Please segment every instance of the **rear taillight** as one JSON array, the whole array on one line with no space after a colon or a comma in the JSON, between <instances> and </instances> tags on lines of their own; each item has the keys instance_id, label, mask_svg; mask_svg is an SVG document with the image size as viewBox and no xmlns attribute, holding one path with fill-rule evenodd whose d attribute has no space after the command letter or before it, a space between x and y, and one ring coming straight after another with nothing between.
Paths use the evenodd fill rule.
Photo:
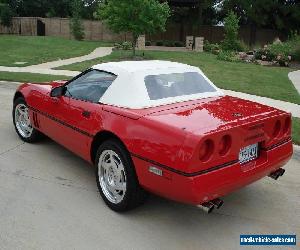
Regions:
<instances>
[{"instance_id":1,"label":"rear taillight","mask_svg":"<svg viewBox=\"0 0 300 250\"><path fill-rule=\"evenodd\" d=\"M277 137L280 133L281 128L281 124L280 120L277 120L274 126L273 131L273 137Z\"/></svg>"},{"instance_id":2,"label":"rear taillight","mask_svg":"<svg viewBox=\"0 0 300 250\"><path fill-rule=\"evenodd\" d=\"M213 153L214 149L214 144L212 140L208 139L206 140L201 144L199 152L199 159L204 162L208 160L209 160Z\"/></svg>"},{"instance_id":3,"label":"rear taillight","mask_svg":"<svg viewBox=\"0 0 300 250\"><path fill-rule=\"evenodd\" d=\"M221 156L225 156L229 151L231 147L232 143L231 136L227 135L224 135L221 139L219 143L219 153Z\"/></svg>"}]
</instances>

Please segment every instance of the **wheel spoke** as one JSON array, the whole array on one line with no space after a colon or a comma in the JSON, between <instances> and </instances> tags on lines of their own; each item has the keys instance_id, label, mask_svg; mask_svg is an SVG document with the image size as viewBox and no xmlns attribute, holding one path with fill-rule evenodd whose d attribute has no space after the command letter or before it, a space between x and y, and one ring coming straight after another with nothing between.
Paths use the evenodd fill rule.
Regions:
<instances>
[{"instance_id":1,"label":"wheel spoke","mask_svg":"<svg viewBox=\"0 0 300 250\"><path fill-rule=\"evenodd\" d=\"M125 175L126 177L125 172L123 165L119 166L119 167L117 171L120 181L121 180L126 182Z\"/></svg>"},{"instance_id":2,"label":"wheel spoke","mask_svg":"<svg viewBox=\"0 0 300 250\"><path fill-rule=\"evenodd\" d=\"M114 157L113 151L109 151L109 160L111 165L115 164L114 163L114 159L113 155Z\"/></svg>"},{"instance_id":3,"label":"wheel spoke","mask_svg":"<svg viewBox=\"0 0 300 250\"><path fill-rule=\"evenodd\" d=\"M122 182L123 181L118 181L116 184L116 190L118 190L125 191L126 189L126 183Z\"/></svg>"},{"instance_id":4,"label":"wheel spoke","mask_svg":"<svg viewBox=\"0 0 300 250\"><path fill-rule=\"evenodd\" d=\"M25 115L25 111L21 108L20 108L16 111L18 111L19 115Z\"/></svg>"},{"instance_id":5,"label":"wheel spoke","mask_svg":"<svg viewBox=\"0 0 300 250\"><path fill-rule=\"evenodd\" d=\"M115 200L122 200L123 196L124 195L120 195L118 191L115 189L113 192L113 193Z\"/></svg>"},{"instance_id":6,"label":"wheel spoke","mask_svg":"<svg viewBox=\"0 0 300 250\"><path fill-rule=\"evenodd\" d=\"M110 163L105 162L107 161L103 161L101 165L106 171L107 173L107 171L111 165L110 164Z\"/></svg>"},{"instance_id":7,"label":"wheel spoke","mask_svg":"<svg viewBox=\"0 0 300 250\"><path fill-rule=\"evenodd\" d=\"M108 184L107 183L107 188L114 196L115 188L111 186Z\"/></svg>"}]
</instances>

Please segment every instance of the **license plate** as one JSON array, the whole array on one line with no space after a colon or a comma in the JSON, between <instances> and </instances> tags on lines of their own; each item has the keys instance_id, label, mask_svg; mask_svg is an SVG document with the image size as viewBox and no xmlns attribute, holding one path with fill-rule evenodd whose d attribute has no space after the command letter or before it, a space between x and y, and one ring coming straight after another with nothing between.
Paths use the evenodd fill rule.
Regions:
<instances>
[{"instance_id":1,"label":"license plate","mask_svg":"<svg viewBox=\"0 0 300 250\"><path fill-rule=\"evenodd\" d=\"M246 163L255 159L258 157L258 144L252 144L254 145L250 145L241 149L239 155L239 161L241 164Z\"/></svg>"}]
</instances>

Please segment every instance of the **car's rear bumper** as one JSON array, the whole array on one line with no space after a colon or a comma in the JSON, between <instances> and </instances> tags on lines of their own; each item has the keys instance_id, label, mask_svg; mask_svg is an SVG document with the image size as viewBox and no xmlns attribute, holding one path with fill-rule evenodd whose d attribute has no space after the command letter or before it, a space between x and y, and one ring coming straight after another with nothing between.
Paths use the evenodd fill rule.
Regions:
<instances>
[{"instance_id":1,"label":"car's rear bumper","mask_svg":"<svg viewBox=\"0 0 300 250\"><path fill-rule=\"evenodd\" d=\"M245 186L268 175L286 164L291 157L293 152L293 148L291 140L269 150L261 150L260 157L256 160L243 165L237 163L206 173L194 176L187 176L167 170L148 161L134 156L133 159L140 184L147 190L164 197L181 202L198 205L210 200L220 197ZM163 176L156 175L149 172L149 166L154 166L162 170Z\"/></svg>"}]
</instances>

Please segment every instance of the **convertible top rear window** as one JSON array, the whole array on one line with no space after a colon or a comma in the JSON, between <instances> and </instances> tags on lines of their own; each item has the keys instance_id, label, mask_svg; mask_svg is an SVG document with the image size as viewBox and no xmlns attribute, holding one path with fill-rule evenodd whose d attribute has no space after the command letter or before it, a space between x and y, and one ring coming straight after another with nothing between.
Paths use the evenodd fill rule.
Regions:
<instances>
[{"instance_id":1,"label":"convertible top rear window","mask_svg":"<svg viewBox=\"0 0 300 250\"><path fill-rule=\"evenodd\" d=\"M187 72L183 73L177 73L154 75L149 75L145 77L145 82L147 90L150 100L157 100L166 98L190 95L209 92L216 92L217 90L200 74L196 72Z\"/></svg>"}]
</instances>

